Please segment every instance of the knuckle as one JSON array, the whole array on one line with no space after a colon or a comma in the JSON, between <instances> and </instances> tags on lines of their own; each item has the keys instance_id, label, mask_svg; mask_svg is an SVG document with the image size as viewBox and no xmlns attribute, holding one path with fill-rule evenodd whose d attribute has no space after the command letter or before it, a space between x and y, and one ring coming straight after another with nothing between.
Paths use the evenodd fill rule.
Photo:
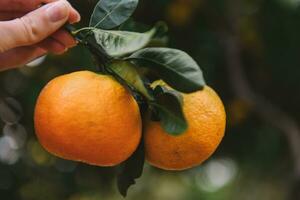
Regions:
<instances>
[{"instance_id":1,"label":"knuckle","mask_svg":"<svg viewBox=\"0 0 300 200\"><path fill-rule=\"evenodd\" d=\"M24 37L24 42L27 44L32 44L38 42L39 36L38 28L36 23L29 17L25 16L21 18L19 18L19 20L21 25L23 37Z\"/></svg>"}]
</instances>

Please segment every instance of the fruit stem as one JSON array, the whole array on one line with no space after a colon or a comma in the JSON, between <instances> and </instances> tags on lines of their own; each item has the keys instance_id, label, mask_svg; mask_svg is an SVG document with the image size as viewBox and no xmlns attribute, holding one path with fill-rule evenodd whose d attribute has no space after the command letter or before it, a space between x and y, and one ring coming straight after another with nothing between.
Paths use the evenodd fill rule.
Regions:
<instances>
[{"instance_id":1,"label":"fruit stem","mask_svg":"<svg viewBox=\"0 0 300 200\"><path fill-rule=\"evenodd\" d=\"M143 95L140 94L135 88L130 85L120 76L113 70L109 67L106 64L105 68L107 72L111 75L120 83L129 90L131 94L135 99L138 103L139 104L145 104L146 101Z\"/></svg>"},{"instance_id":2,"label":"fruit stem","mask_svg":"<svg viewBox=\"0 0 300 200\"><path fill-rule=\"evenodd\" d=\"M82 44L87 47L90 51L96 58L98 62L106 68L107 65L112 59L106 52L104 48L96 42L96 40L93 35L93 33L89 31L88 33L84 34L83 32L79 31L73 26L71 24L67 24L66 23L65 28L80 44ZM104 69L100 69L101 71ZM84 29L79 29L82 30Z\"/></svg>"},{"instance_id":3,"label":"fruit stem","mask_svg":"<svg viewBox=\"0 0 300 200\"><path fill-rule=\"evenodd\" d=\"M87 47L90 51L96 58L96 60L101 64L98 69L102 72L106 72L110 74L116 78L120 83L129 89L137 101L143 103L144 101L143 97L132 87L116 73L109 67L109 63L114 59L108 55L103 47L96 42L96 40L91 31L86 32L88 33L83 33L82 29L83 30L91 30L91 28L85 28L77 30L75 27L70 24L65 24L65 29L81 44L82 44Z\"/></svg>"}]
</instances>

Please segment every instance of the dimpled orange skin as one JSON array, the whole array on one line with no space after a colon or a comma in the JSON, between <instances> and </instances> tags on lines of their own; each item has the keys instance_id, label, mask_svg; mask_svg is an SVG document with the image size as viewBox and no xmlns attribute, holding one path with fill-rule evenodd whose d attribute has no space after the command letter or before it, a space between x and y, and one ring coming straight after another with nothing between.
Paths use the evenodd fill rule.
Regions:
<instances>
[{"instance_id":1,"label":"dimpled orange skin","mask_svg":"<svg viewBox=\"0 0 300 200\"><path fill-rule=\"evenodd\" d=\"M78 161L99 166L114 166L124 161L136 150L141 138L141 119L138 105L135 100L127 90L110 76L99 75L88 71L81 71L61 76L52 80L48 84L42 91L39 97L36 105L34 118L36 134L40 142L45 149L61 158Z\"/></svg>"},{"instance_id":2,"label":"dimpled orange skin","mask_svg":"<svg viewBox=\"0 0 300 200\"><path fill-rule=\"evenodd\" d=\"M165 170L182 170L194 167L200 164L212 155L222 140L225 131L226 117L225 111L222 102L216 93L210 87L206 86L203 90L190 94L184 94L184 112L189 125L188 130L180 136L172 136L168 134L163 130L158 122L148 122L146 126L145 138L146 160L152 165Z\"/></svg>"}]
</instances>

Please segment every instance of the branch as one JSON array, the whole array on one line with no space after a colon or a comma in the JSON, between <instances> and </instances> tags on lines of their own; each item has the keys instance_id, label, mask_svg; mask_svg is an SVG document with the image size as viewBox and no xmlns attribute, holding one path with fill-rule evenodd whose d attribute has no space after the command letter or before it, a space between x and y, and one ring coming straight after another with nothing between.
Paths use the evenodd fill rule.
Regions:
<instances>
[{"instance_id":1,"label":"branch","mask_svg":"<svg viewBox=\"0 0 300 200\"><path fill-rule=\"evenodd\" d=\"M227 70L229 75L230 83L234 91L235 95L243 100L251 106L260 117L262 119L273 126L279 129L283 133L286 138L289 145L291 156L293 160L294 164L293 168L293 175L294 181L300 181L300 129L296 121L287 113L282 110L277 106L273 104L267 100L262 96L254 91L251 87L245 75L244 68L241 59L241 52L240 48L239 39L237 38L238 32L237 22L238 16L237 14L240 9L239 4L239 0L232 0L230 5L231 13L232 14L229 23L232 29L232 33L226 34L221 34L221 41L225 50L226 57L227 61Z\"/></svg>"}]
</instances>

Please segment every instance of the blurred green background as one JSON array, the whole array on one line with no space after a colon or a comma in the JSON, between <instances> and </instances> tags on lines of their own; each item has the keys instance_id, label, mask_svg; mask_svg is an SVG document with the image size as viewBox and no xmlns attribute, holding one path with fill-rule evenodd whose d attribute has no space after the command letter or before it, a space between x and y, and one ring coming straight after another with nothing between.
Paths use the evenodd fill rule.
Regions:
<instances>
[{"instance_id":1,"label":"blurred green background","mask_svg":"<svg viewBox=\"0 0 300 200\"><path fill-rule=\"evenodd\" d=\"M169 46L187 51L201 66L207 83L215 89L224 101L228 117L226 135L216 153L201 166L182 172L169 172L153 168L146 163L143 175L129 191L127 200L270 200L300 199L300 133L299 129L300 119L300 89L299 85L300 73L300 0L142 0L134 16L135 21L149 25L162 20L169 24ZM62 56L49 56L40 64L35 62L32 66L0 73L0 86L1 96L12 97L19 101L24 111L20 126L11 127L12 134L6 128L5 134L0 134L0 200L114 200L123 199L117 191L115 183L114 169L94 167L83 164L58 159L44 151L37 141L33 129L33 112L36 99L43 86L50 80L59 75L83 69L95 70L89 54L84 48L78 46ZM92 0L72 0L71 3L81 12L83 20L79 26L86 26L90 13L96 2ZM0 121L0 128L5 125Z\"/></svg>"}]
</instances>

